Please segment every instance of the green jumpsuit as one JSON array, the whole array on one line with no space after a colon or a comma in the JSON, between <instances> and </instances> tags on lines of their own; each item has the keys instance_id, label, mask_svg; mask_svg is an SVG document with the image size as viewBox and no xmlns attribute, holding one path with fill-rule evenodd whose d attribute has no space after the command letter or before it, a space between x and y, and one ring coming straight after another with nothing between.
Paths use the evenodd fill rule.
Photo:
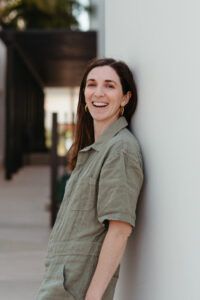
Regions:
<instances>
[{"instance_id":1,"label":"green jumpsuit","mask_svg":"<svg viewBox=\"0 0 200 300\"><path fill-rule=\"evenodd\" d=\"M142 162L140 148L136 139L130 131L126 128L128 124L124 116L122 116L108 127L98 139L97 141L79 151L76 166L71 175L66 185L64 197L58 213L57 218L49 239L47 255L45 263L46 270L36 300L84 300L88 288L96 268L102 244L108 229L108 222L105 220L118 220L123 221L135 226L135 214L136 206L143 180L143 175ZM112 300L114 296L114 292L119 274L120 265L113 276L103 296L102 300Z\"/></svg>"}]
</instances>

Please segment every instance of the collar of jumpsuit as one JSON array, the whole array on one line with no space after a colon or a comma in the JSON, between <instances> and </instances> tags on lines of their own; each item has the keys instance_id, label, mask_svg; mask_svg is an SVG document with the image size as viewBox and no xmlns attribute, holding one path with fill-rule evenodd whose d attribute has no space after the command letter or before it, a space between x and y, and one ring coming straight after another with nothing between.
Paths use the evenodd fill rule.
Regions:
<instances>
[{"instance_id":1,"label":"collar of jumpsuit","mask_svg":"<svg viewBox=\"0 0 200 300\"><path fill-rule=\"evenodd\" d=\"M85 147L78 152L78 155L76 164L76 168L79 168L79 165L81 165L85 163L89 157L90 153L89 151L92 149L93 149L98 152L102 149L107 141L108 141L122 129L126 127L127 127L128 123L125 117L123 116L121 116L115 121L107 127L97 140L97 141L90 145Z\"/></svg>"},{"instance_id":2,"label":"collar of jumpsuit","mask_svg":"<svg viewBox=\"0 0 200 300\"><path fill-rule=\"evenodd\" d=\"M97 151L100 151L104 144L105 143L108 141L122 129L126 127L129 124L124 116L121 116L115 121L111 124L105 130L100 136L97 140L97 141L90 145L80 150L79 153L86 152L90 150L91 148Z\"/></svg>"}]
</instances>

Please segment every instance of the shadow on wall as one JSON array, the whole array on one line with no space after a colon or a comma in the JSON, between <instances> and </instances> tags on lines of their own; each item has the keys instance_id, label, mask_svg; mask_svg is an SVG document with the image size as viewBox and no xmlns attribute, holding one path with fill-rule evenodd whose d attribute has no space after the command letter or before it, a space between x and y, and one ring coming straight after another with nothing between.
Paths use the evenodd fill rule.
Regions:
<instances>
[{"instance_id":1,"label":"shadow on wall","mask_svg":"<svg viewBox=\"0 0 200 300\"><path fill-rule=\"evenodd\" d=\"M138 274L141 274L145 264L148 257L144 257L144 252L143 250L144 246L144 242L146 223L146 218L147 204L145 200L147 192L146 191L146 182L144 182L140 195L137 207L137 217L136 226L132 235L129 239L127 245L125 254L122 261L120 271L120 279L117 286L116 291L117 296L116 300L120 299L124 299L129 300L137 299L137 290L141 289L143 284L142 279L138 277Z\"/></svg>"}]
</instances>

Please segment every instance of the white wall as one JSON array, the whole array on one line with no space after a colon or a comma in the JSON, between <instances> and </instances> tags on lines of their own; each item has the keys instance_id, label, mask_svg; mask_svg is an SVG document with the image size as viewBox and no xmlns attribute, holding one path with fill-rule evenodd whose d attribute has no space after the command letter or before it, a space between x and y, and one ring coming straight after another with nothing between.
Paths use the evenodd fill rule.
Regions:
<instances>
[{"instance_id":1,"label":"white wall","mask_svg":"<svg viewBox=\"0 0 200 300\"><path fill-rule=\"evenodd\" d=\"M6 57L6 48L3 43L4 42L0 41L0 166L1 166L3 162L4 148L4 142L5 118L5 102L4 104L5 98L5 85L4 87L5 81L5 75Z\"/></svg>"},{"instance_id":2,"label":"white wall","mask_svg":"<svg viewBox=\"0 0 200 300\"><path fill-rule=\"evenodd\" d=\"M199 12L200 8L200 2L196 0L174 0L162 1L158 0L146 1L127 0L123 1L115 0L108 0L105 5L106 23L105 29L106 35L106 55L126 60L135 71L137 84L139 91L139 104L133 123L133 129L141 144L145 163L145 186L138 208L137 224L134 237L130 241L122 265L120 277L116 292L115 300L200 300L200 294L200 178L200 36L199 32L200 24Z\"/></svg>"}]
</instances>

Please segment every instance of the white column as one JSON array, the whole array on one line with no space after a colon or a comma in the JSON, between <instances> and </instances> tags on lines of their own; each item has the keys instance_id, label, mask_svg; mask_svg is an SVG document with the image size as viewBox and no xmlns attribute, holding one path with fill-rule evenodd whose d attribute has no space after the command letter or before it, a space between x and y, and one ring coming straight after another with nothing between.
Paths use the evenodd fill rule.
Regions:
<instances>
[{"instance_id":1,"label":"white column","mask_svg":"<svg viewBox=\"0 0 200 300\"><path fill-rule=\"evenodd\" d=\"M105 53L105 0L90 0L90 4L91 4L94 10L93 13L90 18L90 29L93 30L97 30L97 56L100 57L104 57Z\"/></svg>"},{"instance_id":2,"label":"white column","mask_svg":"<svg viewBox=\"0 0 200 300\"><path fill-rule=\"evenodd\" d=\"M105 29L106 37L106 56L122 59L129 63L135 74L139 95L138 107L132 123L132 127L141 144L145 166L145 183L143 193L138 206L137 219L135 234L130 240L123 262L118 286L116 291L115 300L200 300L200 187L200 51L200 20L199 16L200 2L196 0L187 1L181 0L173 0L163 1L157 0L147 1L125 0L127 1L110 0L105 3L106 23Z\"/></svg>"}]
</instances>

